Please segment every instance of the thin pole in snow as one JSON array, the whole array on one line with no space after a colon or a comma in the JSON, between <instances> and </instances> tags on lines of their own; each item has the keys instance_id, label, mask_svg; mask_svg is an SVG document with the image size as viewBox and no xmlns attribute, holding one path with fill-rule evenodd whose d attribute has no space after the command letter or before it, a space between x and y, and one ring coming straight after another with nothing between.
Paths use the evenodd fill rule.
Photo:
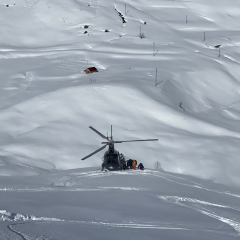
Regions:
<instances>
[{"instance_id":1,"label":"thin pole in snow","mask_svg":"<svg viewBox=\"0 0 240 240\"><path fill-rule=\"evenodd\" d=\"M188 23L188 19L186 14L186 25Z\"/></svg>"},{"instance_id":2,"label":"thin pole in snow","mask_svg":"<svg viewBox=\"0 0 240 240\"><path fill-rule=\"evenodd\" d=\"M204 42L206 40L206 36L204 31Z\"/></svg>"},{"instance_id":3,"label":"thin pole in snow","mask_svg":"<svg viewBox=\"0 0 240 240\"><path fill-rule=\"evenodd\" d=\"M155 85L156 87L158 83L157 82L157 69L156 67L156 72L155 81Z\"/></svg>"}]
</instances>

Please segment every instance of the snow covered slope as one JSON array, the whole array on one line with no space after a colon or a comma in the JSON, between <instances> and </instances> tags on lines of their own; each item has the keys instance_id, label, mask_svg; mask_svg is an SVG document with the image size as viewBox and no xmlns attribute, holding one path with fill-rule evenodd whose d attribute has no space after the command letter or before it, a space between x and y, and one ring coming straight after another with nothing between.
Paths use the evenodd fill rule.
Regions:
<instances>
[{"instance_id":1,"label":"snow covered slope","mask_svg":"<svg viewBox=\"0 0 240 240\"><path fill-rule=\"evenodd\" d=\"M223 240L238 239L240 234L239 201L240 194L239 190L229 188L206 181L187 176L164 172L149 170L142 171L138 170L131 170L123 172L102 172L96 168L59 171L54 173L23 178L19 177L12 178L0 177L0 239L23 240L43 240L112 239L125 239L148 240L159 239L168 240L172 239L185 240L191 240L216 239Z\"/></svg>"},{"instance_id":2,"label":"snow covered slope","mask_svg":"<svg viewBox=\"0 0 240 240\"><path fill-rule=\"evenodd\" d=\"M0 155L0 174L8 176L36 174L50 170L80 168L101 165L102 151L84 162L80 159L100 147L101 138L87 127L92 125L105 135L113 124L114 140L123 140L143 138L158 138L159 142L119 144L116 148L127 156L141 161L148 167L152 167L156 161L160 161L165 170L208 178L227 184L240 184L239 170L240 136L239 125L240 113L239 109L240 91L239 76L240 10L240 2L229 0L215 1L199 0L191 1L131 0L127 2L114 0L91 1L79 0L62 1L58 0L20 0L16 1L10 0L0 5L0 19L1 23L0 38ZM98 67L99 72L89 75L84 74L83 70L92 66ZM156 67L158 73L157 80L159 84L155 86ZM125 24L120 16L119 11L124 16ZM140 27L144 38L139 37ZM221 44L220 48L214 47Z\"/></svg>"}]
</instances>

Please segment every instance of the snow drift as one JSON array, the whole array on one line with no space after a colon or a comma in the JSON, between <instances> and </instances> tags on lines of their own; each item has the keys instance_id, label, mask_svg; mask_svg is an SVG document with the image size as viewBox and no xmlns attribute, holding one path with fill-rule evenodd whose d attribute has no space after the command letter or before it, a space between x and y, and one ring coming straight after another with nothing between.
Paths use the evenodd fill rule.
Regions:
<instances>
[{"instance_id":1,"label":"snow drift","mask_svg":"<svg viewBox=\"0 0 240 240\"><path fill-rule=\"evenodd\" d=\"M79 159L100 147L100 137L87 128L92 125L105 135L113 124L114 140L125 140L139 138L158 138L159 142L119 144L115 147L127 156L144 162L145 166L151 168L157 160L165 170L207 178L226 184L240 184L239 170L239 153L240 133L238 125L240 117L239 104L240 98L239 69L239 11L240 3L231 1L215 1L197 0L193 2L169 1L129 1L126 5L120 1L94 1L90 3L86 1L22 1L1 4L0 11L1 28L0 45L0 85L0 116L1 128L0 133L1 175L28 174L37 174L47 170L97 166L101 164L102 151L84 162ZM98 67L99 72L91 75L84 74L83 70L92 66ZM124 16L127 23L123 23L118 11ZM140 25L145 38L140 39ZM158 74L156 87L155 82L156 67ZM85 24L90 27L84 29Z\"/></svg>"}]
</instances>

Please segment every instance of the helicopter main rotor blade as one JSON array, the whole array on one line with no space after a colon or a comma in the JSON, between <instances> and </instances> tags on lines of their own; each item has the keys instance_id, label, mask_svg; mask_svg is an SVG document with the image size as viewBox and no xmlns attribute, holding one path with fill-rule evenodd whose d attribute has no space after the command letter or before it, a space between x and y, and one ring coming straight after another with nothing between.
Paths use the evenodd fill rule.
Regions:
<instances>
[{"instance_id":1,"label":"helicopter main rotor blade","mask_svg":"<svg viewBox=\"0 0 240 240\"><path fill-rule=\"evenodd\" d=\"M107 137L106 137L94 128L90 126L88 127L95 132L103 138L108 140Z\"/></svg>"},{"instance_id":2,"label":"helicopter main rotor blade","mask_svg":"<svg viewBox=\"0 0 240 240\"><path fill-rule=\"evenodd\" d=\"M133 142L146 141L158 141L158 139L146 139L144 140L135 140L121 141L116 141L113 143L118 143L129 142Z\"/></svg>"},{"instance_id":3,"label":"helicopter main rotor blade","mask_svg":"<svg viewBox=\"0 0 240 240\"><path fill-rule=\"evenodd\" d=\"M100 151L104 149L108 144L106 144L106 145L100 148L92 153L81 159L82 160L84 160L90 157Z\"/></svg>"},{"instance_id":4,"label":"helicopter main rotor blade","mask_svg":"<svg viewBox=\"0 0 240 240\"><path fill-rule=\"evenodd\" d=\"M128 142L132 142L145 141L158 141L158 139L147 139L145 140L135 140L121 141L113 141L113 143L119 143ZM102 144L106 144L108 142L102 142Z\"/></svg>"}]
</instances>

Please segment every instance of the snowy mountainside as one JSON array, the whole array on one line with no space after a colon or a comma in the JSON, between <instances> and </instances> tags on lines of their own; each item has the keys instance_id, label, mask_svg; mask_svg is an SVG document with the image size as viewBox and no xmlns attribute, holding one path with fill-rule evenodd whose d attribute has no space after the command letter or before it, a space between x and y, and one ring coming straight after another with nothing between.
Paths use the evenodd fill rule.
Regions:
<instances>
[{"instance_id":1,"label":"snowy mountainside","mask_svg":"<svg viewBox=\"0 0 240 240\"><path fill-rule=\"evenodd\" d=\"M240 117L239 104L240 97L239 72L239 3L233 0L215 1L198 0L194 1L128 1L125 6L124 1L72 1L20 0L16 2L12 0L0 5L0 19L2 24L0 38L0 110L1 133L0 131L1 175L30 175L57 169L81 168L101 165L102 151L86 161L79 160L100 147L101 138L87 127L91 125L106 135L112 123L114 140L125 140L143 138L159 138L158 142L120 144L116 146L119 151L151 168L157 160L165 170L207 178L226 184L239 184L239 122ZM91 66L96 66L100 72L90 75L84 74L83 70ZM156 67L158 72L157 80L159 84L155 87L155 77ZM140 26L145 38L139 38ZM124 24L118 12L122 14L126 22Z\"/></svg>"}]
</instances>

